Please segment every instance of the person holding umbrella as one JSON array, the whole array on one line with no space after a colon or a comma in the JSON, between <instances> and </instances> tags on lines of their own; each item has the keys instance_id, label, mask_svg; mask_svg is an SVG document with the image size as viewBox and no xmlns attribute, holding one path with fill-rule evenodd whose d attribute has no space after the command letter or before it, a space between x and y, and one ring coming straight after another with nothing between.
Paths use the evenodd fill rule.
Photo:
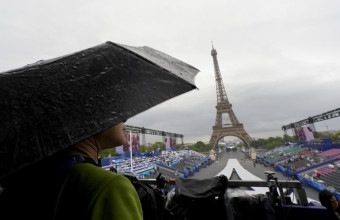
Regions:
<instances>
[{"instance_id":1,"label":"person holding umbrella","mask_svg":"<svg viewBox=\"0 0 340 220\"><path fill-rule=\"evenodd\" d=\"M148 47L133 47L108 42L67 56L36 63L0 74L0 145L0 195L0 219L143 219L143 213L138 196L131 182L125 177L101 168L98 154L102 150L122 145L126 142L126 138L124 122L135 115L171 98L196 88L194 80L198 70L191 66L167 55Z\"/></svg>"},{"instance_id":2,"label":"person holding umbrella","mask_svg":"<svg viewBox=\"0 0 340 220\"><path fill-rule=\"evenodd\" d=\"M63 159L74 158L78 156L82 156L86 159L95 162L83 162L73 165L62 172L62 188L58 190L57 202L53 206L53 219L132 219L143 219L143 214L141 205L136 190L129 180L122 175L106 171L99 166L98 157L99 152L106 149L123 145L126 141L125 128L124 121L118 124L76 144L64 153L62 157L58 157L60 162Z\"/></svg>"}]
</instances>

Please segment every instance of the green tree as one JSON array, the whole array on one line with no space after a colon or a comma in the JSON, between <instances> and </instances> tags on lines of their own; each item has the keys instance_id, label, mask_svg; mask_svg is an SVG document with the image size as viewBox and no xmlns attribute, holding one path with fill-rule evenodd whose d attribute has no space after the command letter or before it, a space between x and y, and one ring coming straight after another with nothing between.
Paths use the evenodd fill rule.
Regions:
<instances>
[{"instance_id":1,"label":"green tree","mask_svg":"<svg viewBox=\"0 0 340 220\"><path fill-rule=\"evenodd\" d=\"M153 152L157 152L158 147L160 150L161 151L165 150L165 144L162 142L155 142L154 144L149 147L146 148L148 152L155 151Z\"/></svg>"},{"instance_id":2,"label":"green tree","mask_svg":"<svg viewBox=\"0 0 340 220\"><path fill-rule=\"evenodd\" d=\"M275 147L283 145L285 143L284 138L278 137L270 137L267 139L261 138L252 142L252 147L259 148L266 148L268 150L275 148ZM288 138L290 141L290 139L288 136L286 139Z\"/></svg>"},{"instance_id":3,"label":"green tree","mask_svg":"<svg viewBox=\"0 0 340 220\"><path fill-rule=\"evenodd\" d=\"M144 145L140 145L140 153L145 153L147 149Z\"/></svg>"},{"instance_id":4,"label":"green tree","mask_svg":"<svg viewBox=\"0 0 340 220\"><path fill-rule=\"evenodd\" d=\"M202 142L203 141L199 141L195 144L187 147L190 149L197 152L206 152L210 150L210 148L208 144L207 145Z\"/></svg>"},{"instance_id":5,"label":"green tree","mask_svg":"<svg viewBox=\"0 0 340 220\"><path fill-rule=\"evenodd\" d=\"M328 133L320 132L313 132L314 137L317 138L332 138L332 135Z\"/></svg>"},{"instance_id":6,"label":"green tree","mask_svg":"<svg viewBox=\"0 0 340 220\"><path fill-rule=\"evenodd\" d=\"M290 143L295 142L297 141L295 137L294 136L284 135L283 138L284 141L287 142L292 142Z\"/></svg>"},{"instance_id":7,"label":"green tree","mask_svg":"<svg viewBox=\"0 0 340 220\"><path fill-rule=\"evenodd\" d=\"M339 141L340 139L340 131L336 132L331 138L332 138L332 141Z\"/></svg>"},{"instance_id":8,"label":"green tree","mask_svg":"<svg viewBox=\"0 0 340 220\"><path fill-rule=\"evenodd\" d=\"M185 149L185 146L181 144L177 144L176 147L177 150L180 150Z\"/></svg>"},{"instance_id":9,"label":"green tree","mask_svg":"<svg viewBox=\"0 0 340 220\"><path fill-rule=\"evenodd\" d=\"M260 148L264 146L266 144L267 144L268 141L267 140L263 138L260 138L256 140L251 143L251 145L255 148Z\"/></svg>"},{"instance_id":10,"label":"green tree","mask_svg":"<svg viewBox=\"0 0 340 220\"><path fill-rule=\"evenodd\" d=\"M264 147L268 150L270 150L276 147L282 146L284 144L283 142L278 140L274 140L274 141L267 143Z\"/></svg>"},{"instance_id":11,"label":"green tree","mask_svg":"<svg viewBox=\"0 0 340 220\"><path fill-rule=\"evenodd\" d=\"M116 155L116 147L114 147L112 148L106 149L101 151L98 155L99 158L108 158L106 157L112 156L112 157Z\"/></svg>"}]
</instances>

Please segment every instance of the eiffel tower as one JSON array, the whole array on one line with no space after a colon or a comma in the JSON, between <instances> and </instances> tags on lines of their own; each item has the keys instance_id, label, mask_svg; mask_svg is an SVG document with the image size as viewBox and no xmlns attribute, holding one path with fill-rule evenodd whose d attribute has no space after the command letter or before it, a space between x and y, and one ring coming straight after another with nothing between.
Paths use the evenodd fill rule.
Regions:
<instances>
[{"instance_id":1,"label":"eiffel tower","mask_svg":"<svg viewBox=\"0 0 340 220\"><path fill-rule=\"evenodd\" d=\"M234 136L240 138L246 145L249 149L252 139L244 129L243 124L239 122L237 118L232 109L232 105L229 101L224 87L219 67L217 57L217 51L212 46L211 54L213 58L215 74L216 85L217 97L217 103L216 108L217 112L216 115L215 126L213 126L213 132L209 142L211 149L215 149L220 139L226 136Z\"/></svg>"}]
</instances>

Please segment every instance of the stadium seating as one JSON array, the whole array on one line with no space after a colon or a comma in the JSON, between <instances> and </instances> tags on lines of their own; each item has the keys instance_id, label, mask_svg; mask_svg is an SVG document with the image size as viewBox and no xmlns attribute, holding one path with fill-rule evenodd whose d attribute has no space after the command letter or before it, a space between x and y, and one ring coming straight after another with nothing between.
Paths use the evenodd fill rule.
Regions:
<instances>
[{"instance_id":1,"label":"stadium seating","mask_svg":"<svg viewBox=\"0 0 340 220\"><path fill-rule=\"evenodd\" d=\"M325 174L320 177L321 180L325 182L325 183L334 187L337 192L340 192L340 170L337 170L337 171Z\"/></svg>"},{"instance_id":2,"label":"stadium seating","mask_svg":"<svg viewBox=\"0 0 340 220\"><path fill-rule=\"evenodd\" d=\"M116 169L118 172L127 173L131 173L138 178L156 178L160 172L167 179L175 178L177 176L189 176L185 173L192 173L198 170L198 166L205 166L210 162L210 158L204 154L189 150L182 150L180 151L163 151L155 156L149 155L145 155L133 158L132 163L133 170L131 167L131 162L130 158L105 158L105 164L103 168L108 170L112 167Z\"/></svg>"}]
</instances>

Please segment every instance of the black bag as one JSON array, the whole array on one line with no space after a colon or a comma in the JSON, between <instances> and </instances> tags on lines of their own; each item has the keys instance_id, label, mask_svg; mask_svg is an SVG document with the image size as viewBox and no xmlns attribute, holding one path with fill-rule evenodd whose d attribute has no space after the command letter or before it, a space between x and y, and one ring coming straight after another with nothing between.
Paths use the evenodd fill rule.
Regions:
<instances>
[{"instance_id":1,"label":"black bag","mask_svg":"<svg viewBox=\"0 0 340 220\"><path fill-rule=\"evenodd\" d=\"M155 188L148 184L140 181L134 176L133 175L124 173L123 175L129 179L135 188L139 197L142 206L143 214L143 219L148 220L163 220L168 219L169 213L165 208L165 204L166 198L159 189Z\"/></svg>"},{"instance_id":2,"label":"black bag","mask_svg":"<svg viewBox=\"0 0 340 220\"><path fill-rule=\"evenodd\" d=\"M189 220L208 219L226 219L226 210L224 200L224 195L227 188L227 184L228 180L226 176L221 175L210 179L196 180L198 179L182 179L180 178L176 179L176 186L173 191L168 194L168 200L166 204L166 208L170 213L170 219L174 220L183 219Z\"/></svg>"},{"instance_id":3,"label":"black bag","mask_svg":"<svg viewBox=\"0 0 340 220\"><path fill-rule=\"evenodd\" d=\"M260 194L254 197L252 196L240 196L229 198L225 196L227 212L227 220L241 220L245 219L262 220L276 220L275 212L271 205L268 197Z\"/></svg>"}]
</instances>

